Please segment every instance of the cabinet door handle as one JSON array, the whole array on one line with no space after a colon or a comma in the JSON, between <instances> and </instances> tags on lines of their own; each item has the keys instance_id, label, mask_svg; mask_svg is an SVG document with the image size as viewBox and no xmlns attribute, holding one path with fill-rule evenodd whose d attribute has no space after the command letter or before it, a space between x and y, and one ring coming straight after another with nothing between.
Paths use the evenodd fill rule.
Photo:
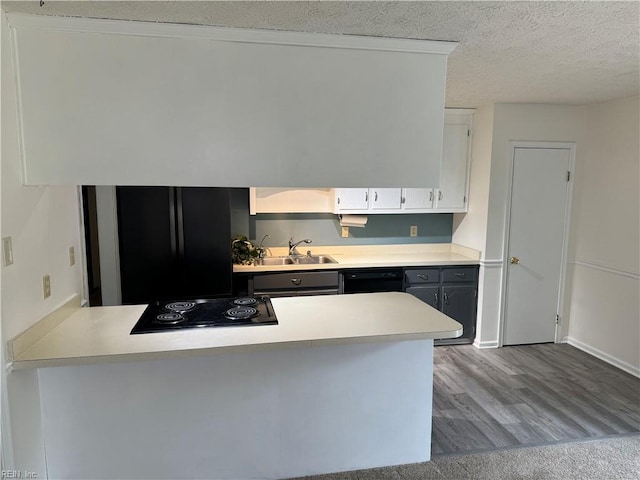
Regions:
<instances>
[{"instance_id":1,"label":"cabinet door handle","mask_svg":"<svg viewBox=\"0 0 640 480\"><path fill-rule=\"evenodd\" d=\"M368 192L369 191L365 192L365 202L368 202L369 199Z\"/></svg>"},{"instance_id":2,"label":"cabinet door handle","mask_svg":"<svg viewBox=\"0 0 640 480\"><path fill-rule=\"evenodd\" d=\"M405 197L401 197L401 204L404 204L406 202L406 198Z\"/></svg>"},{"instance_id":3,"label":"cabinet door handle","mask_svg":"<svg viewBox=\"0 0 640 480\"><path fill-rule=\"evenodd\" d=\"M300 285L302 281L301 278L291 278L291 282L295 285Z\"/></svg>"},{"instance_id":4,"label":"cabinet door handle","mask_svg":"<svg viewBox=\"0 0 640 480\"><path fill-rule=\"evenodd\" d=\"M442 200L443 195L441 190L440 192L439 190L438 195L438 200Z\"/></svg>"},{"instance_id":5,"label":"cabinet door handle","mask_svg":"<svg viewBox=\"0 0 640 480\"><path fill-rule=\"evenodd\" d=\"M378 191L374 192L374 201L376 201L377 203L378 199L378 192L376 192Z\"/></svg>"},{"instance_id":6,"label":"cabinet door handle","mask_svg":"<svg viewBox=\"0 0 640 480\"><path fill-rule=\"evenodd\" d=\"M447 305L449 305L449 299L447 294L445 293L443 293L444 304Z\"/></svg>"},{"instance_id":7,"label":"cabinet door handle","mask_svg":"<svg viewBox=\"0 0 640 480\"><path fill-rule=\"evenodd\" d=\"M417 274L417 277L423 280L427 281L429 280L429 276L424 274Z\"/></svg>"},{"instance_id":8,"label":"cabinet door handle","mask_svg":"<svg viewBox=\"0 0 640 480\"><path fill-rule=\"evenodd\" d=\"M466 274L464 273L454 273L454 275L460 278L465 278Z\"/></svg>"},{"instance_id":9,"label":"cabinet door handle","mask_svg":"<svg viewBox=\"0 0 640 480\"><path fill-rule=\"evenodd\" d=\"M432 202L433 200L433 190L430 190L429 195L429 202Z\"/></svg>"},{"instance_id":10,"label":"cabinet door handle","mask_svg":"<svg viewBox=\"0 0 640 480\"><path fill-rule=\"evenodd\" d=\"M341 201L339 196L337 199L337 204L339 205Z\"/></svg>"},{"instance_id":11,"label":"cabinet door handle","mask_svg":"<svg viewBox=\"0 0 640 480\"><path fill-rule=\"evenodd\" d=\"M437 292L435 292L434 296L435 300L435 304L436 308L439 308L439 297Z\"/></svg>"}]
</instances>

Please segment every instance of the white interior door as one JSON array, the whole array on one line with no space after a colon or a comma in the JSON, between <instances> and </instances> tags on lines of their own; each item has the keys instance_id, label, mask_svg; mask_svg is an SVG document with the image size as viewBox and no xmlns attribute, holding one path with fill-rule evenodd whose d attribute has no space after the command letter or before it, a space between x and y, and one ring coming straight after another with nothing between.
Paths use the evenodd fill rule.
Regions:
<instances>
[{"instance_id":1,"label":"white interior door","mask_svg":"<svg viewBox=\"0 0 640 480\"><path fill-rule=\"evenodd\" d=\"M562 271L562 258L568 183L567 179L570 163L570 148L514 148L513 177L509 229L505 316L503 344L507 345L554 342L559 301L560 280Z\"/></svg>"}]
</instances>

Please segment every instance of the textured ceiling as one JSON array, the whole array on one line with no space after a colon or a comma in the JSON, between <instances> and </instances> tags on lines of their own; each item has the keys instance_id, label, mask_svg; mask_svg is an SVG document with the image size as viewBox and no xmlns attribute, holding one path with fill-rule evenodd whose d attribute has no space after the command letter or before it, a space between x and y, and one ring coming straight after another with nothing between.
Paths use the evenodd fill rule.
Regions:
<instances>
[{"instance_id":1,"label":"textured ceiling","mask_svg":"<svg viewBox=\"0 0 640 480\"><path fill-rule=\"evenodd\" d=\"M446 1L424 2L289 2L131 1L127 2L95 1L70 2L45 0L43 7L36 1L2 2L3 10L11 12L226 26L235 27L457 41L459 45L449 58L447 85L447 107L476 107L489 103L518 102L568 104L589 104L638 94L640 87L640 2L587 2L569 1L513 2L462 2Z\"/></svg>"}]
</instances>

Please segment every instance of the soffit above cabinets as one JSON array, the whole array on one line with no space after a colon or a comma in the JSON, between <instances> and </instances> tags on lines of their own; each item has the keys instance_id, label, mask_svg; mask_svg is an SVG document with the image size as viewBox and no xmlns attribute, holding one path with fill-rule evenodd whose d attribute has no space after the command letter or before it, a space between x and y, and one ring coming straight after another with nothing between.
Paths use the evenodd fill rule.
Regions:
<instances>
[{"instance_id":1,"label":"soffit above cabinets","mask_svg":"<svg viewBox=\"0 0 640 480\"><path fill-rule=\"evenodd\" d=\"M455 43L409 40L99 20L9 15L18 88L25 184L161 185L297 187L428 186L439 178L444 109L444 91L447 54L455 47Z\"/></svg>"}]
</instances>

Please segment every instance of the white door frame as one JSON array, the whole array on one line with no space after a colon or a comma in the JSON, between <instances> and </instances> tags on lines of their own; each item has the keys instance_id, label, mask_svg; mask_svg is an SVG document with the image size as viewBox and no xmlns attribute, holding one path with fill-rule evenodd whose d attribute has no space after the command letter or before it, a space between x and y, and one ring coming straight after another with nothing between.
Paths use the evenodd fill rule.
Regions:
<instances>
[{"instance_id":1,"label":"white door frame","mask_svg":"<svg viewBox=\"0 0 640 480\"><path fill-rule=\"evenodd\" d=\"M504 346L504 337L506 317L507 298L508 264L511 218L511 208L513 188L513 179L515 152L516 148L547 149L569 149L569 170L572 174L568 183L565 204L563 238L557 312L559 319L555 331L555 343L560 343L562 327L565 319L563 318L564 296L567 270L571 207L573 195L573 185L575 177L575 162L576 142L547 142L525 141L509 141L508 192L504 225L504 232L502 262L500 315L499 322L499 347Z\"/></svg>"}]
</instances>

